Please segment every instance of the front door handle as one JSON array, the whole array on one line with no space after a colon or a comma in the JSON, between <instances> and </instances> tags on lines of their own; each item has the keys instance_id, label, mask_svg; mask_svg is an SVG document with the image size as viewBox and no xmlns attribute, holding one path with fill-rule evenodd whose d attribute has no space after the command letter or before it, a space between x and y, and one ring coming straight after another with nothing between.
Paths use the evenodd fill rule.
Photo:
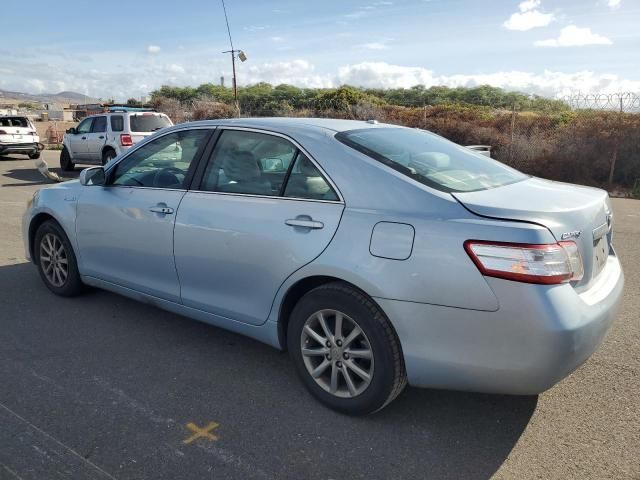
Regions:
<instances>
[{"instance_id":1,"label":"front door handle","mask_svg":"<svg viewBox=\"0 0 640 480\"><path fill-rule=\"evenodd\" d=\"M104 139L106 137L102 136L97 137L100 139Z\"/></svg>"},{"instance_id":2,"label":"front door handle","mask_svg":"<svg viewBox=\"0 0 640 480\"><path fill-rule=\"evenodd\" d=\"M80 138L82 139L83 140L84 140L88 137L84 136Z\"/></svg>"},{"instance_id":3,"label":"front door handle","mask_svg":"<svg viewBox=\"0 0 640 480\"><path fill-rule=\"evenodd\" d=\"M294 227L299 227L313 229L322 229L325 225L321 222L312 220L311 218L307 219L299 218L293 219L287 219L285 222L286 225Z\"/></svg>"},{"instance_id":4,"label":"front door handle","mask_svg":"<svg viewBox=\"0 0 640 480\"><path fill-rule=\"evenodd\" d=\"M163 214L172 214L174 213L174 209L170 207L164 206L154 206L156 207L151 207L150 206L149 211L156 213Z\"/></svg>"}]
</instances>

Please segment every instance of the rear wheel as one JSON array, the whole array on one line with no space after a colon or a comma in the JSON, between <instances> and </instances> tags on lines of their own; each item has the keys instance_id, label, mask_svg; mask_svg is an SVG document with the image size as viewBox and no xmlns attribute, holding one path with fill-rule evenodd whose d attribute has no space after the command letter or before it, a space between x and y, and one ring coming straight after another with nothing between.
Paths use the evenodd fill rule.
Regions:
<instances>
[{"instance_id":1,"label":"rear wheel","mask_svg":"<svg viewBox=\"0 0 640 480\"><path fill-rule=\"evenodd\" d=\"M60 165L63 171L70 171L74 170L75 166L67 149L65 145L62 150L60 156Z\"/></svg>"},{"instance_id":2,"label":"rear wheel","mask_svg":"<svg viewBox=\"0 0 640 480\"><path fill-rule=\"evenodd\" d=\"M109 161L116 157L116 152L112 149L108 149L103 152L102 157L102 166L106 165Z\"/></svg>"},{"instance_id":3,"label":"rear wheel","mask_svg":"<svg viewBox=\"0 0 640 480\"><path fill-rule=\"evenodd\" d=\"M309 391L320 401L331 408L348 414L361 415L374 412L389 404L406 386L406 374L399 341L389 322L378 306L365 294L341 282L336 282L321 286L309 292L298 302L291 315L288 328L288 349L298 372Z\"/></svg>"},{"instance_id":4,"label":"rear wheel","mask_svg":"<svg viewBox=\"0 0 640 480\"><path fill-rule=\"evenodd\" d=\"M80 294L84 288L81 281L74 252L68 238L58 223L52 220L47 220L38 229L35 236L33 250L36 263L41 277L47 287L55 294L68 297Z\"/></svg>"}]
</instances>

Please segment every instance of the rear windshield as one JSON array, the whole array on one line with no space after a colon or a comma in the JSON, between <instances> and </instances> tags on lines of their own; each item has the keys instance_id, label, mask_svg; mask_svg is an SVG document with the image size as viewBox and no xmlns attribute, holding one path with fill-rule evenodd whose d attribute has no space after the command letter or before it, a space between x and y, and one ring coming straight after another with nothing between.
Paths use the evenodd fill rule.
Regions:
<instances>
[{"instance_id":1,"label":"rear windshield","mask_svg":"<svg viewBox=\"0 0 640 480\"><path fill-rule=\"evenodd\" d=\"M2 117L0 120L0 126L7 127L16 127L29 128L28 118L22 117Z\"/></svg>"},{"instance_id":2,"label":"rear windshield","mask_svg":"<svg viewBox=\"0 0 640 480\"><path fill-rule=\"evenodd\" d=\"M130 130L133 132L151 132L156 131L171 125L171 123L167 117L153 114L142 114L138 115L130 115Z\"/></svg>"},{"instance_id":3,"label":"rear windshield","mask_svg":"<svg viewBox=\"0 0 640 480\"><path fill-rule=\"evenodd\" d=\"M527 176L499 162L426 131L407 128L370 128L337 133L336 139L425 185L446 192L464 192L482 190L516 182L527 178Z\"/></svg>"}]
</instances>

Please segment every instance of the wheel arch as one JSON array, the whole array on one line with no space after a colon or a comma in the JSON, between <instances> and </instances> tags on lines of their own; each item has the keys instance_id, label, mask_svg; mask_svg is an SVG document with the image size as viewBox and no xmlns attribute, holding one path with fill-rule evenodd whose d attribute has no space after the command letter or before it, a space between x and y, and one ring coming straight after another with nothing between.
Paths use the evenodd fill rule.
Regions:
<instances>
[{"instance_id":1,"label":"wheel arch","mask_svg":"<svg viewBox=\"0 0 640 480\"><path fill-rule=\"evenodd\" d=\"M48 212L40 212L34 216L31 220L29 224L28 233L28 239L29 253L32 260L35 264L34 249L34 245L36 233L39 227L45 222L49 220L53 221L60 227L67 237L72 244L73 249L73 242L62 222L58 220L55 216Z\"/></svg>"},{"instance_id":2,"label":"wheel arch","mask_svg":"<svg viewBox=\"0 0 640 480\"><path fill-rule=\"evenodd\" d=\"M107 151L111 150L112 151L115 153L117 153L116 149L111 145L109 144L105 144L102 149L101 152L101 157L103 157Z\"/></svg>"},{"instance_id":3,"label":"wheel arch","mask_svg":"<svg viewBox=\"0 0 640 480\"><path fill-rule=\"evenodd\" d=\"M339 282L358 291L370 299L377 306L387 319L392 329L396 333L393 324L377 301L368 293L364 289L353 283L345 280L341 278L329 275L312 275L299 279L290 286L282 298L279 308L277 320L277 328L278 340L283 351L287 349L287 334L289 319L292 312L295 306L304 295L315 288L328 283Z\"/></svg>"}]
</instances>

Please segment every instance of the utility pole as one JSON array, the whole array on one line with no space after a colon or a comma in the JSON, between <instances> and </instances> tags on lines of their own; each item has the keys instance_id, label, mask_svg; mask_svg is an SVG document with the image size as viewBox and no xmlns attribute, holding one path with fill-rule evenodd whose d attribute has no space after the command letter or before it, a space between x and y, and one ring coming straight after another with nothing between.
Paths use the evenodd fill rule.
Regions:
<instances>
[{"instance_id":1,"label":"utility pole","mask_svg":"<svg viewBox=\"0 0 640 480\"><path fill-rule=\"evenodd\" d=\"M243 51L238 49L234 49L227 15L226 8L224 0L221 0L223 8L231 48L232 49L221 53L230 53L232 60L232 69L233 73L232 83L234 95L234 100L236 112L238 117L240 117L240 108L238 98L238 94L237 81L235 61L237 55L241 62L246 61L247 57Z\"/></svg>"}]
</instances>

